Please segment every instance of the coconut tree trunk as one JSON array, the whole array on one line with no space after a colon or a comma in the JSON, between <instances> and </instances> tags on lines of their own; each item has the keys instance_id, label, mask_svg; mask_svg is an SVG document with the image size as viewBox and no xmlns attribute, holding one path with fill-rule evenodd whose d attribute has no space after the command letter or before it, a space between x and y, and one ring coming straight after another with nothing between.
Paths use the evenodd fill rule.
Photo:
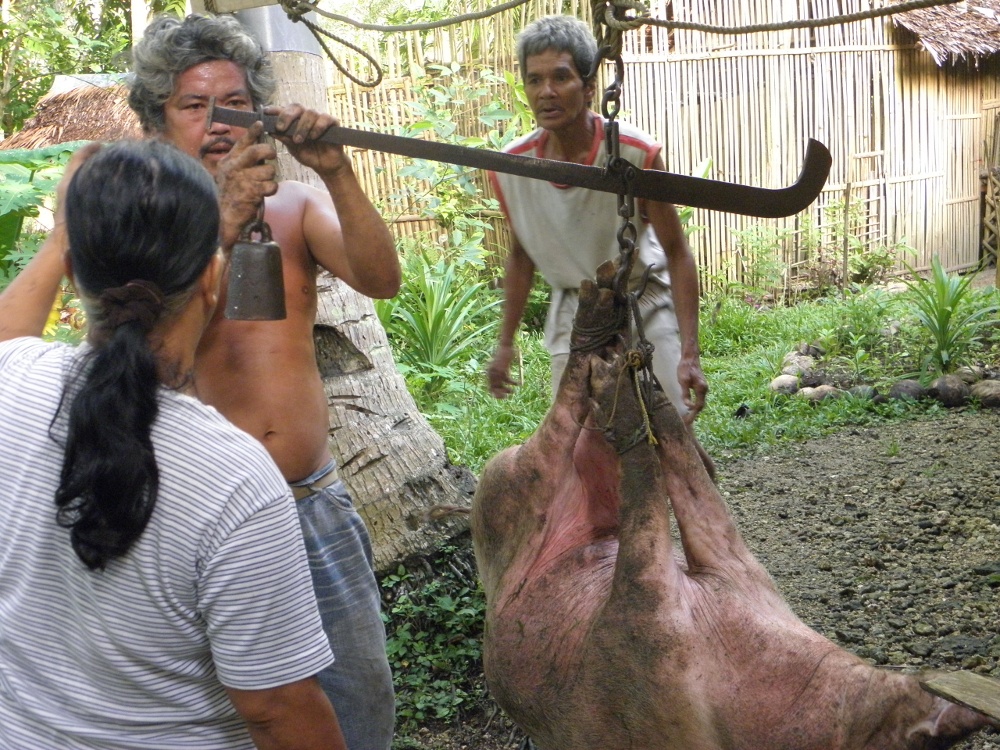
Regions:
<instances>
[{"instance_id":1,"label":"coconut tree trunk","mask_svg":"<svg viewBox=\"0 0 1000 750\"><path fill-rule=\"evenodd\" d=\"M319 278L319 308L315 330L318 360L329 404L331 448L341 467L342 476L371 532L377 569L382 573L410 555L423 553L467 528L466 514L445 515L441 506L468 508L476 479L467 469L449 464L443 441L421 415L396 368L387 338L370 301L324 271ZM236 15L270 48L279 86L276 103L296 102L321 111L329 111L322 58L308 49L320 49L311 37L288 40L289 33L309 32L302 24L292 24L277 6L242 11ZM279 144L279 171L282 176L322 187L317 176L290 157Z\"/></svg>"}]
</instances>

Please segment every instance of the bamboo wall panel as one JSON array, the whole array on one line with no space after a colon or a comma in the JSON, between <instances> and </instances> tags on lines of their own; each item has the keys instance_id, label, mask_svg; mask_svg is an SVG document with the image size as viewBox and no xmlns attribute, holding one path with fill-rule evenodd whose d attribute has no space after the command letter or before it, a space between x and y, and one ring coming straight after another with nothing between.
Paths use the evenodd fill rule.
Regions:
<instances>
[{"instance_id":1,"label":"bamboo wall panel","mask_svg":"<svg viewBox=\"0 0 1000 750\"><path fill-rule=\"evenodd\" d=\"M966 269L979 261L980 173L984 165L984 143L992 140L993 114L1000 106L1000 64L994 59L939 68L910 34L895 29L887 18L821 28L736 35L646 27L625 34L623 51L626 73L621 116L658 137L668 171L690 173L706 158L713 160L712 178L773 188L786 186L796 180L808 137L827 144L834 159L828 183L815 205L798 216L772 221L697 210L693 223L704 226L690 241L707 283L734 269L735 231L763 223L798 235L781 249L789 266L802 267L813 250L801 244L802 228L811 223L829 238L836 234L828 225L846 199L856 215L853 232L870 246L905 242L918 250L907 262L926 269L936 253L947 268ZM374 91L364 90L333 73L332 108L346 123L394 132L414 116L406 109L420 78L434 62L486 65L497 71L515 70L514 39L519 28L534 18L563 10L587 19L590 3L535 0L523 8L449 30L373 37L369 42L386 60L387 80ZM833 16L867 9L865 0L652 0L652 17L734 26ZM383 201L399 190L398 159L364 152L353 157L365 186ZM505 243L500 226L492 242ZM476 0L472 8L486 7L484 0ZM399 234L413 236L410 225Z\"/></svg>"}]
</instances>

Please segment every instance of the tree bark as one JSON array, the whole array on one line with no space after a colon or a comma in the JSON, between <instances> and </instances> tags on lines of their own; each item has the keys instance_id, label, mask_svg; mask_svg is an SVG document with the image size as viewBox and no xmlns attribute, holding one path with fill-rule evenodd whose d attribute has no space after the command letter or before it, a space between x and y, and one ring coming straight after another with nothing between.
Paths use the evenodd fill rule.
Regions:
<instances>
[{"instance_id":1,"label":"tree bark","mask_svg":"<svg viewBox=\"0 0 1000 750\"><path fill-rule=\"evenodd\" d=\"M319 278L319 308L315 330L318 362L329 404L331 449L341 468L341 475L371 533L377 571L384 572L411 555L426 553L443 541L468 529L467 513L451 509L468 510L476 480L469 470L449 464L443 441L421 415L396 367L388 341L371 301L323 271ZM275 103L284 104L295 102L322 111L329 111L321 57L303 52L277 51L271 53L279 86ZM283 178L294 179L322 187L316 175L292 159L279 144L279 172Z\"/></svg>"},{"instance_id":2,"label":"tree bark","mask_svg":"<svg viewBox=\"0 0 1000 750\"><path fill-rule=\"evenodd\" d=\"M315 334L318 360L330 409L332 450L341 465L341 473L372 535L377 571L384 572L411 555L429 552L438 544L468 528L467 512L448 514L447 509L469 509L477 479L465 468L450 465L443 441L421 415L396 368L386 335L375 313L372 302L327 274L320 278L321 289Z\"/></svg>"}]
</instances>

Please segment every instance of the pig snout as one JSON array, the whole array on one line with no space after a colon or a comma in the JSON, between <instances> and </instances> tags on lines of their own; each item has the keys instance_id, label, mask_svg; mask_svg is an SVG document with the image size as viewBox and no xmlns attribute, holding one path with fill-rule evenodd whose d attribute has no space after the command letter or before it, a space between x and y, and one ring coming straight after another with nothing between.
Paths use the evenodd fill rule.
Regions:
<instances>
[{"instance_id":1,"label":"pig snout","mask_svg":"<svg viewBox=\"0 0 1000 750\"><path fill-rule=\"evenodd\" d=\"M622 321L604 266L595 281L582 287L573 350L554 403L534 436L490 460L481 476L472 511L473 542L487 600L484 666L492 696L543 750L724 750L910 750L943 748L987 724L986 717L924 692L916 677L874 668L807 627L787 607L768 574L745 545L688 428L660 390L637 388L622 335L609 336L601 321ZM675 520L679 545L671 534Z\"/></svg>"}]
</instances>

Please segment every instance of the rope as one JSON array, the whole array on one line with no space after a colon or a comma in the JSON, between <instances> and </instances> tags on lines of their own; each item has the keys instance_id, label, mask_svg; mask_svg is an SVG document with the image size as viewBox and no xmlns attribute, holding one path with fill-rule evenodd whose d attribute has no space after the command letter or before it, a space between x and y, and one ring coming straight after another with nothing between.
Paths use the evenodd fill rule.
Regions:
<instances>
[{"instance_id":1,"label":"rope","mask_svg":"<svg viewBox=\"0 0 1000 750\"><path fill-rule=\"evenodd\" d=\"M350 42L321 27L304 17L306 13L313 11L322 12L312 3L301 0L280 0L280 5L292 22L301 22L309 29L329 58L340 72L355 83L362 87L373 88L381 83L384 73L379 63L371 54ZM374 77L367 80L361 79L348 70L334 54L322 36L325 36L358 53L366 59L374 71Z\"/></svg>"},{"instance_id":2,"label":"rope","mask_svg":"<svg viewBox=\"0 0 1000 750\"><path fill-rule=\"evenodd\" d=\"M623 32L648 25L675 30L692 30L718 34L740 34L820 27L859 21L927 8L957 3L964 0L911 0L886 7L850 14L767 24L732 27L650 18L648 9L641 0L593 0L592 5L595 36L602 51L602 57L614 58L621 49ZM384 74L381 65L371 54L345 39L321 27L304 17L306 13L314 12L326 18L363 30L389 32L425 31L482 19L525 5L530 0L513 0L479 11L471 12L435 21L392 25L361 22L344 15L323 10L318 7L319 0L279 0L279 4L285 11L291 21L305 23L337 69L348 78L360 86L372 88L381 83ZM373 78L363 80L348 70L333 53L323 36L346 47L364 57L374 71ZM206 0L206 7L215 12L215 0ZM628 16L627 11L632 11L635 16ZM602 22L607 31L600 29Z\"/></svg>"},{"instance_id":3,"label":"rope","mask_svg":"<svg viewBox=\"0 0 1000 750\"><path fill-rule=\"evenodd\" d=\"M849 23L902 13L926 8L953 4L964 0L909 0L901 3L871 10L816 19L806 19L794 21L733 27L718 26L691 22L669 21L658 19L648 19L647 24L669 29L684 30L693 30L719 34L741 34L798 29L815 28L832 25Z\"/></svg>"},{"instance_id":4,"label":"rope","mask_svg":"<svg viewBox=\"0 0 1000 750\"><path fill-rule=\"evenodd\" d=\"M642 391L642 387L639 373L643 366L643 358L640 351L631 350L626 352L616 380L614 395L611 407L611 411L604 426L595 428L604 433L612 443L613 428L624 378L627 372L631 370L634 382L632 384L635 389L642 416L642 426L636 428L631 437L630 441L616 450L619 455L623 455L642 443L644 439L647 444L654 446L658 444Z\"/></svg>"},{"instance_id":5,"label":"rope","mask_svg":"<svg viewBox=\"0 0 1000 750\"><path fill-rule=\"evenodd\" d=\"M658 445L651 422L645 398L644 397L640 373L642 369L646 366L642 353L638 351L629 351L626 356L626 366L632 370L637 399L642 413L643 423L647 436L647 442L651 445Z\"/></svg>"},{"instance_id":6,"label":"rope","mask_svg":"<svg viewBox=\"0 0 1000 750\"><path fill-rule=\"evenodd\" d=\"M527 4L528 0L510 0L502 4L480 11L468 13L436 21L396 25L389 25L360 22L343 15L322 10L316 6L317 0L310 2L306 0L299 0L300 5L309 5L310 9L330 19L347 24L359 29L387 32L401 32L408 31L429 30L462 23L471 20L478 20Z\"/></svg>"}]
</instances>

